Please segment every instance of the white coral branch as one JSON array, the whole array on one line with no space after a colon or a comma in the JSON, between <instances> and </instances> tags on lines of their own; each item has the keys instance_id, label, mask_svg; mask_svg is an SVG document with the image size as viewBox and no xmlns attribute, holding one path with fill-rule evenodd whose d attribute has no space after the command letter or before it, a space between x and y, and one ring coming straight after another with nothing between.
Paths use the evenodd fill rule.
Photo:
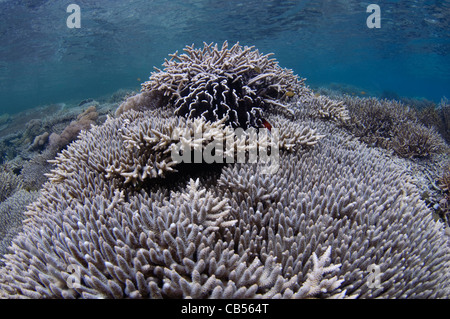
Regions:
<instances>
[{"instance_id":1,"label":"white coral branch","mask_svg":"<svg viewBox=\"0 0 450 319\"><path fill-rule=\"evenodd\" d=\"M313 267L312 271L307 275L307 279L300 288L297 293L293 294L293 298L307 298L314 297L322 293L328 293L339 288L344 279L338 280L336 276L329 279L324 279L323 276L329 273L334 272L340 269L341 264L325 266L330 262L331 246L329 246L322 256L319 259L314 251L313 256L312 254ZM346 292L341 292L340 295L344 296Z\"/></svg>"}]
</instances>

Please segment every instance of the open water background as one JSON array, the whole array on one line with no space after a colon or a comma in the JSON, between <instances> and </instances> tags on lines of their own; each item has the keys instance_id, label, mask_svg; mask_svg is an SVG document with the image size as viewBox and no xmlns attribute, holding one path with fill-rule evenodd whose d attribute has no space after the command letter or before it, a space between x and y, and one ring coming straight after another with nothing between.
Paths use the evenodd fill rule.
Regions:
<instances>
[{"instance_id":1,"label":"open water background","mask_svg":"<svg viewBox=\"0 0 450 319\"><path fill-rule=\"evenodd\" d=\"M46 104L75 101L107 95L121 89L139 89L140 83L146 81L154 67L160 67L167 55L193 43L200 48L204 41L221 43L225 40L232 44L239 40L241 45L253 45L264 53L274 52L281 66L293 69L296 74L307 79L307 84L312 87L350 88L375 96L398 96L432 100L438 102L444 96L450 98L450 1L376 1L381 10L381 28L368 28L365 21L370 14L365 11L371 2L323 0L319 1L269 0L169 0L103 0L0 0L0 113L14 113ZM66 12L68 5L73 3L79 5L81 12L81 28L68 28L66 22L71 13Z\"/></svg>"}]
</instances>

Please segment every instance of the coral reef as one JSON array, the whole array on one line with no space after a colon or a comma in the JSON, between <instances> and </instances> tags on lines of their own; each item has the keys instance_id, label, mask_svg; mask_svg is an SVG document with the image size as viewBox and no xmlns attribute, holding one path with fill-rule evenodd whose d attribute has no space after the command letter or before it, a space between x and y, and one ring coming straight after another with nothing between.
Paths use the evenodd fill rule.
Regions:
<instances>
[{"instance_id":1,"label":"coral reef","mask_svg":"<svg viewBox=\"0 0 450 319\"><path fill-rule=\"evenodd\" d=\"M435 128L448 144L450 143L450 104L447 98L443 97L437 106L433 103L421 108L417 108L418 118L420 122L429 127Z\"/></svg>"},{"instance_id":2,"label":"coral reef","mask_svg":"<svg viewBox=\"0 0 450 319\"><path fill-rule=\"evenodd\" d=\"M221 46L204 44L204 49L185 48L186 54L175 54L143 84L141 92L127 98L116 111L116 118L108 116L103 124L94 126L100 110L92 106L58 133L51 132L44 153L23 165L22 174L31 176L45 169L44 160L50 159L51 169L37 199L27 207L21 233L22 215L16 225L4 227L7 241L12 241L0 271L0 297L7 298L444 298L450 297L450 251L442 222L434 219L423 198L418 179L405 163L416 157L422 158L442 151L436 146L444 144L435 131L418 121L416 112L394 101L345 97L338 99L313 94L290 70L280 68L276 61L250 47L229 46L226 42ZM278 166L269 172L265 162L251 160L253 154L269 154ZM43 130L33 130L35 144L39 145ZM440 182L443 192L448 192L445 174ZM20 190L12 196L32 196ZM373 281L373 268L379 269L377 280ZM372 146L394 150L394 155ZM61 147L78 135L68 147ZM79 103L85 108L93 101ZM53 160L51 154L62 148Z\"/></svg>"},{"instance_id":3,"label":"coral reef","mask_svg":"<svg viewBox=\"0 0 450 319\"><path fill-rule=\"evenodd\" d=\"M442 190L449 196L450 196L450 164L449 162L444 170L442 175L439 180L439 185Z\"/></svg>"},{"instance_id":4,"label":"coral reef","mask_svg":"<svg viewBox=\"0 0 450 319\"><path fill-rule=\"evenodd\" d=\"M8 170L4 170L0 171L0 202L4 201L6 199L22 186L22 181L17 175L12 172Z\"/></svg>"},{"instance_id":5,"label":"coral reef","mask_svg":"<svg viewBox=\"0 0 450 319\"><path fill-rule=\"evenodd\" d=\"M415 176L415 184L421 191L422 197L432 211L448 225L447 214L443 211L442 192L436 184L437 179L441 174L442 167L449 152L449 147L445 140L446 132L448 126L445 122L445 112L449 109L445 97L437 107L429 101L412 99L390 100L381 100L374 98L363 98L341 94L338 92L327 89L318 90L327 97L317 94L304 95L299 98L296 113L301 118L308 117L330 119L330 117L324 117L321 110L328 104L341 106L344 116L344 121L334 118L334 122L346 129L362 141L373 147L381 147L396 156L409 160L403 163L407 171ZM335 103L322 103L318 101L330 99ZM339 107L334 110L340 112Z\"/></svg>"},{"instance_id":6,"label":"coral reef","mask_svg":"<svg viewBox=\"0 0 450 319\"><path fill-rule=\"evenodd\" d=\"M344 97L347 106L352 120L348 125L349 128L352 133L366 143L370 145L385 148L389 148L390 140L394 135L393 129L401 123L407 121L413 121L414 117L413 111L398 103L391 103L387 100L379 100L375 98L358 98Z\"/></svg>"},{"instance_id":7,"label":"coral reef","mask_svg":"<svg viewBox=\"0 0 450 319\"><path fill-rule=\"evenodd\" d=\"M23 189L23 182L22 178L14 173L14 164L2 165L0 173L0 258L7 252L7 248L16 234L22 229L22 221L25 217L24 213L26 205L37 199L36 192L31 193ZM4 264L0 260L0 266Z\"/></svg>"},{"instance_id":8,"label":"coral reef","mask_svg":"<svg viewBox=\"0 0 450 319\"><path fill-rule=\"evenodd\" d=\"M402 167L393 163L378 150L368 148L358 142L346 145L346 132L326 122L307 121L302 124L326 135L314 147L280 150L280 169L274 174L265 174L261 165L248 163L224 164L216 171L208 164L202 164L201 177L190 168L178 173L172 172L171 189L159 177L136 188L119 175L101 173L99 167L107 168L118 152L123 151L124 135L135 136L127 141L145 141L147 137L159 136L156 143L163 141L161 123L186 123L190 121L158 113L130 111L84 133L58 157L52 181L44 185L41 197L29 207L24 231L15 238L12 245L14 253L4 256L5 266L0 269L0 284L2 297L59 298L300 298L308 297L413 298L448 297L450 284L448 272L450 259L440 222L434 221L417 190L402 173ZM380 266L381 280L379 287L369 286L370 265ZM296 123L284 118L283 126L294 133ZM150 148L149 152L158 152L159 148ZM275 116L269 120L277 123Z\"/></svg>"},{"instance_id":9,"label":"coral reef","mask_svg":"<svg viewBox=\"0 0 450 319\"><path fill-rule=\"evenodd\" d=\"M95 124L98 117L95 106L91 106L82 113L77 116L76 120L71 122L61 133L62 134L53 133L48 137L49 143L49 148L56 150L60 150L71 142L76 139L81 130L88 130L91 125Z\"/></svg>"},{"instance_id":10,"label":"coral reef","mask_svg":"<svg viewBox=\"0 0 450 319\"><path fill-rule=\"evenodd\" d=\"M23 182L23 188L27 190L39 190L42 186L48 179L45 174L49 174L53 166L53 165L47 161L54 159L56 155L56 151L48 148L41 153L35 156L31 159L23 163L21 168L20 175Z\"/></svg>"},{"instance_id":11,"label":"coral reef","mask_svg":"<svg viewBox=\"0 0 450 319\"><path fill-rule=\"evenodd\" d=\"M327 97L323 95L317 95L310 92L304 94L298 98L297 105L299 109L297 111L298 115L306 116L328 120L333 121L341 125L348 123L350 119L349 113L343 101L334 100Z\"/></svg>"},{"instance_id":12,"label":"coral reef","mask_svg":"<svg viewBox=\"0 0 450 319\"><path fill-rule=\"evenodd\" d=\"M450 103L447 98L443 98L439 104L437 108L440 120L439 124L437 126L438 131L440 132L442 136L446 139L447 143L450 143Z\"/></svg>"},{"instance_id":13,"label":"coral reef","mask_svg":"<svg viewBox=\"0 0 450 319\"><path fill-rule=\"evenodd\" d=\"M446 147L445 142L436 130L432 128L428 128L421 124L416 122L411 122L409 123L404 123L394 129L395 134L391 139L391 147L397 155L407 158L414 157L428 157L434 154L442 153Z\"/></svg>"},{"instance_id":14,"label":"coral reef","mask_svg":"<svg viewBox=\"0 0 450 319\"><path fill-rule=\"evenodd\" d=\"M127 97L124 102L120 104L115 113L117 117L118 116L129 110L144 111L149 109L160 108L164 107L166 102L163 96L157 91L151 91L149 92L143 92Z\"/></svg>"},{"instance_id":15,"label":"coral reef","mask_svg":"<svg viewBox=\"0 0 450 319\"><path fill-rule=\"evenodd\" d=\"M100 124L106 120L106 115L117 109L117 105L106 102L102 104L92 99L83 100L79 105L51 105L29 110L12 116L9 125L4 133L0 132L0 148L3 164L9 170L20 176L23 181L23 187L28 190L38 190L47 179L44 174L49 173L52 166L46 161L54 159L57 153L75 139L81 130L87 130L92 125Z\"/></svg>"},{"instance_id":16,"label":"coral reef","mask_svg":"<svg viewBox=\"0 0 450 319\"><path fill-rule=\"evenodd\" d=\"M54 166L46 161L53 159L59 150L76 137L79 129L85 129L96 120L98 115L95 108L96 102L91 100L92 104L83 103L83 108L64 109L64 105L51 105L29 110L9 117L3 132L8 132L0 138L0 147L3 163L0 168L0 179L1 183L0 190L0 256L7 252L7 247L11 241L22 228L22 222L26 206L37 198L38 191L48 178L44 175ZM59 143L48 144L50 132L58 138ZM107 105L104 105L101 110L104 114ZM71 121L77 124L67 124Z\"/></svg>"},{"instance_id":17,"label":"coral reef","mask_svg":"<svg viewBox=\"0 0 450 319\"><path fill-rule=\"evenodd\" d=\"M7 248L10 244L12 240L22 229L22 221L25 217L24 213L27 205L36 200L38 196L38 192L30 192L20 189L4 201L0 203L0 258L8 251ZM3 264L0 259L0 265L1 267Z\"/></svg>"},{"instance_id":18,"label":"coral reef","mask_svg":"<svg viewBox=\"0 0 450 319\"><path fill-rule=\"evenodd\" d=\"M448 226L449 229L450 227L450 163L449 161L445 167L444 167L442 175L439 177L439 181L438 185L444 194L444 195L440 202L439 201L439 206L441 214L441 216Z\"/></svg>"},{"instance_id":19,"label":"coral reef","mask_svg":"<svg viewBox=\"0 0 450 319\"><path fill-rule=\"evenodd\" d=\"M219 154L215 154L218 163L226 162L225 157L232 157L233 162L238 154L247 152L252 148L268 148L270 141L251 141L249 135L237 136L232 128L224 124L224 120L213 122L206 122L201 118L193 120L180 117L158 117L162 110L138 112L132 110L115 119L109 118L105 127L100 130L95 129L81 134L82 138L75 142L72 147L60 153L55 159L50 161L57 166L48 176L51 181L58 182L67 178L67 171L78 171L87 166L92 170L109 178L118 178L123 184L131 183L135 185L152 178L163 177L169 172L177 172L176 166L181 163L180 159L172 157L181 151L185 153L193 153L196 149L203 154L208 144L212 142L223 144L228 141L227 148L233 154L227 154L226 150ZM305 126L291 124L279 137L279 144L282 149L292 149L298 146L312 146L323 136ZM272 121L276 124L289 124L281 119L274 117ZM185 162L196 162L189 156ZM98 143L103 144L105 148L97 148ZM73 162L80 166L73 168Z\"/></svg>"},{"instance_id":20,"label":"coral reef","mask_svg":"<svg viewBox=\"0 0 450 319\"><path fill-rule=\"evenodd\" d=\"M111 111L117 109L117 104L113 104L105 103L100 105L97 101L86 102L82 106L61 104L55 105L50 105L28 110L18 114L13 115L4 129L0 129L0 162L5 163L20 157L25 162L42 153L54 153L49 159L54 158L57 152L76 138L80 130L87 129L93 124L101 124L106 118L106 114L111 114Z\"/></svg>"},{"instance_id":21,"label":"coral reef","mask_svg":"<svg viewBox=\"0 0 450 319\"><path fill-rule=\"evenodd\" d=\"M425 157L442 152L447 148L444 140L434 128L427 127L423 124L419 122L419 118L416 111L395 100L379 100L375 98L361 98L344 96L343 101L349 112L351 120L347 122L346 127L356 136L366 143L370 145L392 150L398 155L402 157Z\"/></svg>"},{"instance_id":22,"label":"coral reef","mask_svg":"<svg viewBox=\"0 0 450 319\"><path fill-rule=\"evenodd\" d=\"M203 49L195 49L193 45L185 48L185 54L178 55L178 51L171 55L171 59L164 62L164 70L155 69L148 81L142 84L142 92L151 92L154 103L172 104L175 108L175 114L190 118L202 117L208 121L215 121L224 118L235 127L260 127L264 110L283 109L287 111L286 102L294 97L310 91L303 85L304 78L300 80L290 70L281 68L275 59L270 59L271 54L263 55L252 47L242 46L237 43L230 48L225 40L220 50L217 44L204 44ZM137 100L147 99L148 95L141 95ZM125 103L130 104L138 103L134 100ZM122 107L126 110L130 105ZM160 95L155 100L154 95Z\"/></svg>"}]
</instances>

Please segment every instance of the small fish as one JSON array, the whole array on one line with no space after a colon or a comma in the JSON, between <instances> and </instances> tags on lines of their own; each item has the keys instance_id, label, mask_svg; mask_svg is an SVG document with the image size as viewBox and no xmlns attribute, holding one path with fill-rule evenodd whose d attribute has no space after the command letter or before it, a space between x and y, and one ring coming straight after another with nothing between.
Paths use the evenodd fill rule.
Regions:
<instances>
[{"instance_id":1,"label":"small fish","mask_svg":"<svg viewBox=\"0 0 450 319\"><path fill-rule=\"evenodd\" d=\"M314 93L315 97L319 97L320 95L320 93L315 93L315 95Z\"/></svg>"},{"instance_id":2,"label":"small fish","mask_svg":"<svg viewBox=\"0 0 450 319\"><path fill-rule=\"evenodd\" d=\"M292 97L296 94L292 91L287 91L286 94L286 96L291 97Z\"/></svg>"},{"instance_id":3,"label":"small fish","mask_svg":"<svg viewBox=\"0 0 450 319\"><path fill-rule=\"evenodd\" d=\"M367 93L365 91L361 91L360 94L365 95Z\"/></svg>"},{"instance_id":4,"label":"small fish","mask_svg":"<svg viewBox=\"0 0 450 319\"><path fill-rule=\"evenodd\" d=\"M255 66L254 69L255 72L260 73L262 72L260 68L261 67Z\"/></svg>"},{"instance_id":5,"label":"small fish","mask_svg":"<svg viewBox=\"0 0 450 319\"><path fill-rule=\"evenodd\" d=\"M262 125L270 131L271 131L272 127L272 126L267 120L263 119L262 118L261 123Z\"/></svg>"},{"instance_id":6,"label":"small fish","mask_svg":"<svg viewBox=\"0 0 450 319\"><path fill-rule=\"evenodd\" d=\"M141 81L141 78L137 78L137 81Z\"/></svg>"}]
</instances>

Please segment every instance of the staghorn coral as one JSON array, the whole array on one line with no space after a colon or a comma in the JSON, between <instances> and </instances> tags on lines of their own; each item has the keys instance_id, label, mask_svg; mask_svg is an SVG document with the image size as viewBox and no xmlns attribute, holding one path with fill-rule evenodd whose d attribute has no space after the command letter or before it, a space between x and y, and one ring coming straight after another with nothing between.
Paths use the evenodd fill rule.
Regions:
<instances>
[{"instance_id":1,"label":"staghorn coral","mask_svg":"<svg viewBox=\"0 0 450 319\"><path fill-rule=\"evenodd\" d=\"M362 141L370 145L391 150L401 157L424 157L443 152L446 148L444 140L434 128L427 127L423 124L419 123L420 115L414 110L395 100L379 100L375 98L361 98L345 96L342 99L348 109L351 120L346 123L345 127Z\"/></svg>"},{"instance_id":2,"label":"staghorn coral","mask_svg":"<svg viewBox=\"0 0 450 319\"><path fill-rule=\"evenodd\" d=\"M104 174L107 178L118 178L125 184L130 183L136 185L152 178L165 177L168 173L177 171L176 167L184 158L186 162L196 162L196 159L178 154L185 152L192 153L199 152L204 155L207 145L213 142L223 145L221 152L216 147L216 153L213 157L218 163L236 161L236 157L241 153L245 155L255 149L260 148L267 148L273 143L269 140L252 140L250 134L238 136L232 128L224 124L224 120L216 122L205 122L202 118L192 120L179 117L170 117L166 114L163 118L156 116L160 111L136 112L132 110L115 119L109 118L106 125L101 129L81 133L82 138L74 143L73 147L60 153L55 159L48 162L58 165L48 176L51 181L56 182L66 179L69 172L79 171L81 167L73 168L73 160L78 165L86 165L91 169L100 174ZM324 136L307 127L296 124L288 125L286 121L279 118L273 118L273 123L287 125L288 129L278 136L280 148L289 150L298 147L305 147L313 145ZM102 144L105 148L97 148L98 143Z\"/></svg>"},{"instance_id":3,"label":"staghorn coral","mask_svg":"<svg viewBox=\"0 0 450 319\"><path fill-rule=\"evenodd\" d=\"M47 148L41 153L35 156L31 159L23 163L21 170L20 175L19 175L23 182L23 188L27 190L39 190L41 187L48 179L46 175L50 173L53 165L47 161L55 160L54 159L57 153L55 149Z\"/></svg>"},{"instance_id":4,"label":"staghorn coral","mask_svg":"<svg viewBox=\"0 0 450 319\"><path fill-rule=\"evenodd\" d=\"M435 230L428 229L432 225L430 213L420 200L418 193L400 181L408 179L403 175L388 176L401 173L377 152L372 152L360 146L350 152L338 149L342 142L335 144L331 150L328 144L325 150L319 151L329 139L327 138L305 156L298 155L296 159L289 160L293 165L282 165L284 176L279 175L259 181L257 171L239 170L236 166L231 172L225 171L222 178L226 177L229 185L242 184L241 180L250 180L254 185L264 184L270 195L275 189L282 193L276 195L277 209L283 216L277 216L271 227L293 228L294 235L300 227L302 233L309 233L299 250L307 255L311 252L308 247L308 243L314 246L324 242L328 246L334 247L331 259L335 262L341 263L347 273L341 287L349 293L363 298L382 297L425 297L429 292L420 291L414 284L406 283L411 279L428 281L426 270L418 263L410 263L409 257L416 255L422 261L428 258L428 252L421 248L427 240L442 240L441 232L431 235ZM233 197L237 201L232 206L237 212L243 208L254 207L245 221L258 220L268 214L273 217L274 204L267 209L267 202L258 200L247 191L248 187L244 183L242 187L233 186ZM381 266L382 272L386 272L387 278L383 277L383 289L376 291L367 288L367 267L372 264ZM448 265L448 252L444 249L439 255L438 259L447 260L441 265L443 278L448 277L444 273ZM278 260L287 260L288 256L297 257L291 250L286 256L282 255L286 246L281 245L278 249ZM408 231L407 227L418 227L423 220L428 226L421 225L421 230ZM401 262L409 270L404 270L400 264L394 265L408 254L412 255ZM448 282L439 294L448 297ZM411 238L416 238L417 244L407 243ZM401 292L396 289L404 285L405 289ZM384 241L384 236L392 238ZM286 231L280 237L285 238ZM390 253L383 256L383 251ZM405 241L401 237L410 238ZM258 190L264 191L258 186ZM282 264L284 270L286 265Z\"/></svg>"},{"instance_id":5,"label":"staghorn coral","mask_svg":"<svg viewBox=\"0 0 450 319\"><path fill-rule=\"evenodd\" d=\"M435 104L433 104L423 108L417 109L417 117L420 123L421 123L428 127L433 127L438 130L441 134L443 136L444 136L440 130L441 126L441 119L439 114L439 110L437 108Z\"/></svg>"},{"instance_id":6,"label":"staghorn coral","mask_svg":"<svg viewBox=\"0 0 450 319\"><path fill-rule=\"evenodd\" d=\"M20 175L23 180L25 188L29 190L38 190L47 179L46 174L50 173L52 167L51 163L46 162L53 160L58 152L65 147L77 137L81 130L88 130L95 122L98 118L98 113L96 109L96 104L90 106L76 116L76 119L72 121L67 125L66 120L69 120L75 114L71 114L67 119L68 113L61 118L62 123L59 123L58 118L51 118L47 120L46 126L53 126L49 124L57 124L52 130L62 124L64 128L60 134L53 132L50 134L46 132L35 137L34 141L28 149L34 151L45 147L42 152L34 156L28 161L23 164L23 168Z\"/></svg>"},{"instance_id":7,"label":"staghorn coral","mask_svg":"<svg viewBox=\"0 0 450 319\"><path fill-rule=\"evenodd\" d=\"M440 102L437 106L433 103L433 104L418 110L418 118L421 123L428 127L432 127L437 130L447 143L448 145L450 142L450 104L446 98L442 98Z\"/></svg>"},{"instance_id":8,"label":"staghorn coral","mask_svg":"<svg viewBox=\"0 0 450 319\"><path fill-rule=\"evenodd\" d=\"M394 135L394 128L404 122L414 121L415 115L412 110L408 109L401 104L394 101L391 103L387 100L379 100L375 98L359 98L344 96L344 100L349 110L350 116L352 120L347 126L353 134L366 143L375 146L385 148L389 148L390 140Z\"/></svg>"},{"instance_id":9,"label":"staghorn coral","mask_svg":"<svg viewBox=\"0 0 450 319\"><path fill-rule=\"evenodd\" d=\"M414 183L414 176L407 174L401 164L351 138L339 125L363 131L367 128L354 110L366 108L349 101L356 117L350 117L346 102L313 95L290 71L279 68L276 61L238 44L229 49L226 41L221 48L205 44L203 49L186 48L183 55L176 54L142 86L142 93L127 99L116 112L117 118L108 118L104 124L80 133L79 138L50 162L55 165L37 200L27 208L24 229L13 241L0 272L0 297L9 298L325 298L445 298L450 296L450 257L441 223L433 219ZM399 116L396 105L389 103L389 111L373 108L384 122L374 129L375 140L390 143L392 119L383 112L398 114L397 123L408 123L412 118L406 109ZM275 156L278 166L268 174L266 166L250 160L255 150ZM242 127L260 126L265 119L272 124L272 131L257 129L243 131ZM371 286L372 267L378 267L380 283ZM297 109L291 110L288 103L295 96L298 100ZM230 149L215 147L226 142ZM245 160L238 161L240 150ZM240 136L233 127L241 127ZM197 153L204 155L196 162Z\"/></svg>"},{"instance_id":10,"label":"staghorn coral","mask_svg":"<svg viewBox=\"0 0 450 319\"><path fill-rule=\"evenodd\" d=\"M219 175L208 165L202 164L203 177L196 177L192 170L175 173L171 191L157 178L137 188L125 183L123 176L106 173L105 169L124 149L122 133L139 135L138 142L159 135L156 143L161 143L163 128L158 126L157 113L130 111L84 133L58 157L57 178L44 185L41 197L29 207L24 231L12 242L13 253L4 257L5 266L0 269L0 297L57 298L306 298L310 297L411 298L437 298L449 296L450 280L449 273L450 259L440 223L434 221L415 187L409 182L400 165L392 162L375 149L370 149L359 143L345 145L345 131L326 123L307 121L301 124L327 134L312 148L292 147L289 152L281 150L279 159L280 169L272 175L265 174L262 165L247 163L220 166ZM369 288L370 265L380 266L380 287ZM187 121L160 114L161 123L187 123ZM296 131L294 121L280 121L289 131Z\"/></svg>"},{"instance_id":11,"label":"staghorn coral","mask_svg":"<svg viewBox=\"0 0 450 319\"><path fill-rule=\"evenodd\" d=\"M25 159L20 156L16 156L16 157L2 164L2 167L3 171L13 173L17 175L18 174L20 174L21 170L22 170Z\"/></svg>"},{"instance_id":12,"label":"staghorn coral","mask_svg":"<svg viewBox=\"0 0 450 319\"><path fill-rule=\"evenodd\" d=\"M301 114L309 116L315 118L319 118L327 120L331 120L339 124L345 124L349 122L350 118L349 113L346 106L345 107L344 101L340 101L328 98L327 96L321 95L316 95L311 92L308 94L304 94L298 98L297 106Z\"/></svg>"},{"instance_id":13,"label":"staghorn coral","mask_svg":"<svg viewBox=\"0 0 450 319\"><path fill-rule=\"evenodd\" d=\"M25 217L24 213L26 205L30 203L37 198L36 192L30 193L23 189L24 182L21 176L14 173L15 170L19 169L23 160L21 158L17 158L3 165L0 172L0 259L6 251L12 239L21 229L22 221ZM0 265L2 265L1 260Z\"/></svg>"},{"instance_id":14,"label":"staghorn coral","mask_svg":"<svg viewBox=\"0 0 450 319\"><path fill-rule=\"evenodd\" d=\"M285 103L292 98L310 91L303 84L304 79L299 80L290 70L281 68L275 59L270 59L271 54L263 55L252 47L242 46L237 43L230 48L225 40L220 50L217 44L204 44L203 49L195 49L193 45L185 48L185 54L178 55L178 51L171 55L171 59L164 62L164 69L153 72L148 81L142 84L141 96L129 98L118 110L119 114L128 108L141 109L143 104L148 102L150 107L155 104L169 104L175 106L175 114L189 118L203 117L206 121L215 121L224 118L235 127L260 127L264 110L278 112L282 110L290 112ZM148 94L152 95L150 99Z\"/></svg>"},{"instance_id":15,"label":"staghorn coral","mask_svg":"<svg viewBox=\"0 0 450 319\"><path fill-rule=\"evenodd\" d=\"M446 193L450 195L450 161L445 167L442 174L439 179L439 187Z\"/></svg>"},{"instance_id":16,"label":"staghorn coral","mask_svg":"<svg viewBox=\"0 0 450 319\"><path fill-rule=\"evenodd\" d=\"M397 155L407 158L414 157L427 157L433 154L441 153L446 147L445 142L435 129L426 127L420 123L410 122L409 123L398 126L393 129L395 135L391 139L391 147Z\"/></svg>"}]
</instances>

